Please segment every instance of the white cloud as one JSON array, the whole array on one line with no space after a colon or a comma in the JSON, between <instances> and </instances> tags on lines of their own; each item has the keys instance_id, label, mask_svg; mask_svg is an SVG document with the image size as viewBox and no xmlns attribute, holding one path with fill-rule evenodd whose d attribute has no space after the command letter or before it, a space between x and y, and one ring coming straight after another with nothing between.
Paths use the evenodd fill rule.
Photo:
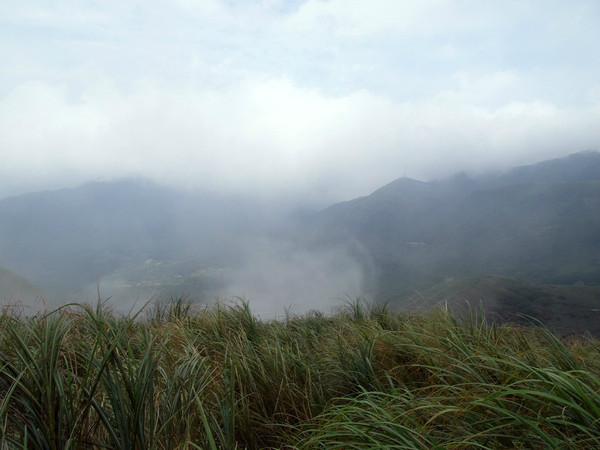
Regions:
<instances>
[{"instance_id":1,"label":"white cloud","mask_svg":"<svg viewBox=\"0 0 600 450\"><path fill-rule=\"evenodd\" d=\"M181 0L175 4L162 1L140 4L133 2L5 2L1 5L0 58L6 62L0 70L0 194L73 184L89 178L140 175L172 183L208 187L227 191L288 194L326 202L362 195L405 172L414 177L432 178L460 170L524 163L598 146L600 56L596 51L600 13L594 2L551 3L510 1L502 3L376 0L372 2L302 1L229 2Z\"/></svg>"},{"instance_id":2,"label":"white cloud","mask_svg":"<svg viewBox=\"0 0 600 450\"><path fill-rule=\"evenodd\" d=\"M294 314L302 314L314 309L328 313L343 300L352 299L365 295L363 269L350 255L346 249L341 248L313 251L294 249L286 243L266 240L259 240L248 244L242 257L244 262L239 268L232 270L227 279L227 286L223 294L225 298L242 295L249 303L253 313L265 320L284 317L286 307Z\"/></svg>"},{"instance_id":3,"label":"white cloud","mask_svg":"<svg viewBox=\"0 0 600 450\"><path fill-rule=\"evenodd\" d=\"M274 193L299 195L320 189L323 201L332 201L363 194L402 174L406 167L414 177L431 178L465 168L484 169L504 161L525 162L544 154L554 155L597 146L600 141L600 110L598 104L578 108L562 109L543 101L511 102L495 108L476 106L470 93L419 102L399 103L361 91L342 97L328 97L316 90L299 87L285 79L248 81L222 90L202 89L194 85L169 88L152 83L139 83L126 94L107 82L90 85L77 103L69 102L66 87L41 83L25 83L0 101L0 119L5 125L0 131L2 165L0 176L9 180L25 168L32 178L24 183L59 183L66 170L89 177L148 176L165 182L238 192ZM504 80L504 73L489 80Z\"/></svg>"},{"instance_id":4,"label":"white cloud","mask_svg":"<svg viewBox=\"0 0 600 450\"><path fill-rule=\"evenodd\" d=\"M401 1L391 0L373 0L369 2L340 0L323 1L319 0L309 0L300 7L296 13L290 16L286 25L297 31L309 32L316 29L322 29L341 37L359 38L377 34L384 34L388 33L410 35L418 35L441 34L457 28L478 29L487 26L489 8L483 9L475 3L464 5L438 0Z\"/></svg>"}]
</instances>

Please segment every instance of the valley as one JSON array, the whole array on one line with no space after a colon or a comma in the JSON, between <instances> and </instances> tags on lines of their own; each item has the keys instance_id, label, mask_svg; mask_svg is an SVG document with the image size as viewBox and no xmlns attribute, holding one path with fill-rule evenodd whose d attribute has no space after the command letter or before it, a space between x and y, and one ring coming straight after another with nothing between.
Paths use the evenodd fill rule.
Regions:
<instances>
[{"instance_id":1,"label":"valley","mask_svg":"<svg viewBox=\"0 0 600 450\"><path fill-rule=\"evenodd\" d=\"M600 154L585 152L499 173L465 174L428 182L401 177L368 195L315 211L265 203L252 198L183 191L136 179L89 183L77 188L34 193L0 200L0 265L5 269L1 288L5 301L19 299L26 303L42 297L55 306L66 301L96 301L98 293L126 311L135 300L153 297L159 300L184 297L198 303L239 296L264 303L262 311L282 311L292 303L301 311L348 297L361 296L402 308L444 302L482 304L491 317L512 321L521 314L533 317L566 333L570 331L600 333L595 324L596 311L600 306Z\"/></svg>"}]
</instances>

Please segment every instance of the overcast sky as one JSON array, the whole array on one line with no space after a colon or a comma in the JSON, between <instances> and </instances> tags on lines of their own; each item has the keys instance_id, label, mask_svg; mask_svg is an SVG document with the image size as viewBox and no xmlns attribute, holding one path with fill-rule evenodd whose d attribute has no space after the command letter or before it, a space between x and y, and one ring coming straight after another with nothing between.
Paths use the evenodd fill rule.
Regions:
<instances>
[{"instance_id":1,"label":"overcast sky","mask_svg":"<svg viewBox=\"0 0 600 450\"><path fill-rule=\"evenodd\" d=\"M306 0L60 1L0 0L0 198L24 191L72 186L84 181L138 175L173 184L228 192L291 196L302 201L326 203L364 195L401 175L427 180L464 170L504 168L600 147L600 3L596 0L455 0Z\"/></svg>"}]
</instances>

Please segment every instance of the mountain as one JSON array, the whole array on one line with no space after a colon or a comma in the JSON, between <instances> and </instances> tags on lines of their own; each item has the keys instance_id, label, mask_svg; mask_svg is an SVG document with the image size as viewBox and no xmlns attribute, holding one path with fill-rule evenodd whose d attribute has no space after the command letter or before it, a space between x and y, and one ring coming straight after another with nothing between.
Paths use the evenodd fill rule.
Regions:
<instances>
[{"instance_id":1,"label":"mountain","mask_svg":"<svg viewBox=\"0 0 600 450\"><path fill-rule=\"evenodd\" d=\"M24 278L4 268L0 267L0 304L6 305L21 301L30 302L41 296L41 291L30 282Z\"/></svg>"},{"instance_id":2,"label":"mountain","mask_svg":"<svg viewBox=\"0 0 600 450\"><path fill-rule=\"evenodd\" d=\"M482 308L489 321L503 322L510 321L524 324L540 322L553 331L561 335L576 333L589 333L600 338L600 286L566 285L540 285L521 280L497 276L484 275L447 280L412 295L406 300L408 304L422 306L424 302L428 305L443 303L460 315L471 314Z\"/></svg>"},{"instance_id":3,"label":"mountain","mask_svg":"<svg viewBox=\"0 0 600 450\"><path fill-rule=\"evenodd\" d=\"M398 179L365 197L334 205L319 213L313 224L315 239L321 242L345 242L362 245L376 267L370 281L371 290L377 299L396 301L424 288L448 279L485 274L494 274L547 284L600 284L600 153L586 152L529 166L516 168L503 174L471 176L464 174L432 182L422 182L405 178Z\"/></svg>"},{"instance_id":4,"label":"mountain","mask_svg":"<svg viewBox=\"0 0 600 450\"><path fill-rule=\"evenodd\" d=\"M203 275L234 262L244 240L254 234L269 229L271 221L267 206L246 198L176 190L143 180L128 179L110 182L93 182L75 188L33 193L0 200L0 264L24 276L58 296L75 294L82 286L93 286L99 281L111 291L107 294L112 296L114 290L129 287L147 287L149 292L158 286L175 286L178 291L195 288L199 290L216 288L214 276Z\"/></svg>"},{"instance_id":5,"label":"mountain","mask_svg":"<svg viewBox=\"0 0 600 450\"><path fill-rule=\"evenodd\" d=\"M488 278L517 280L519 294L506 301L491 300L485 304L502 317L529 310L543 318L543 307L535 307L532 293L556 306L552 311L566 310L562 302L551 300L562 296L575 304L580 293L584 299L573 309L578 317L590 310L590 298L600 306L597 292L587 286L600 286L600 153L586 152L498 173L475 175L463 174L428 182L400 177L367 196L333 205L319 212L289 213L294 207L275 206L247 197L178 190L137 179L90 183L71 189L33 193L0 200L0 265L42 287L44 294L64 302L84 292L94 300L98 283L104 295L120 299L147 298L157 292L164 295L192 294L196 299L210 299L222 295L252 295L258 300L269 297L264 309L287 306L289 301L309 305L322 305L322 300L345 294L343 286L363 287L366 296L402 306L431 294L431 301L457 300L451 289L439 290L439 286L455 286ZM489 282L500 290L463 289L465 297L473 302L493 298L506 287L504 282ZM577 317L568 322L578 328Z\"/></svg>"}]
</instances>

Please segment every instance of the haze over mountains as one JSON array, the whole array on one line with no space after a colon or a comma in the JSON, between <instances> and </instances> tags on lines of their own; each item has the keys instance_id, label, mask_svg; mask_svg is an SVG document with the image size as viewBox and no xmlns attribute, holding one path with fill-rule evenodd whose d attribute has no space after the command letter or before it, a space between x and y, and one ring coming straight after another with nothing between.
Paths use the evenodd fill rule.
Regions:
<instances>
[{"instance_id":1,"label":"haze over mountains","mask_svg":"<svg viewBox=\"0 0 600 450\"><path fill-rule=\"evenodd\" d=\"M319 229L326 232L326 240L343 240L346 235L362 243L374 259L378 270L377 295L387 299L450 277L489 273L517 277L536 282L567 284L578 283L600 284L600 155L596 153L579 153L568 157L512 170L507 173L474 177L462 174L446 179L427 183L405 178L398 179L365 197L332 206L319 214Z\"/></svg>"},{"instance_id":2,"label":"haze over mountains","mask_svg":"<svg viewBox=\"0 0 600 450\"><path fill-rule=\"evenodd\" d=\"M97 282L103 297L113 296L115 304L130 305L135 298L189 294L194 300L203 301L219 296L245 295L261 314L281 313L289 305L301 310L318 307L325 310L341 297L359 295L399 304L414 304L420 297L414 293L429 292L432 300L455 297L459 291L470 297L464 284L452 291L451 284L466 277L481 286L481 276L497 276L494 286L506 287L500 280L509 278L542 285L600 286L600 153L586 152L504 172L472 176L465 173L427 183L402 177L366 196L331 206L319 212L294 212L293 207L269 204L250 198L180 191L140 180L89 183L77 188L28 194L0 200L0 266L13 273L2 278L4 298L44 296L56 303L71 300L94 300ZM600 300L592 287L585 308ZM518 312L521 305L512 305L510 313Z\"/></svg>"}]
</instances>

